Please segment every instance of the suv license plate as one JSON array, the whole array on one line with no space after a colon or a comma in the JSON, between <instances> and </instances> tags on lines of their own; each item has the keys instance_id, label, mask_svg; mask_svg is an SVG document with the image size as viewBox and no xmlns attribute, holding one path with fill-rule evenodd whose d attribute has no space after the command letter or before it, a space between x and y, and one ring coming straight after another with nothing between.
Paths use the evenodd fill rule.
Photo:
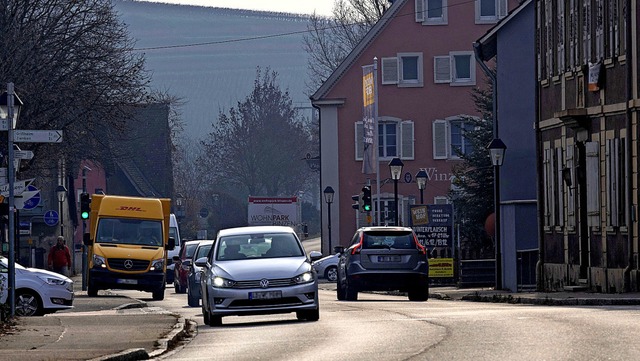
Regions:
<instances>
[{"instance_id":1,"label":"suv license plate","mask_svg":"<svg viewBox=\"0 0 640 361\"><path fill-rule=\"evenodd\" d=\"M265 292L250 292L249 295L249 299L255 300L264 299L269 299L282 298L282 291L267 291Z\"/></svg>"},{"instance_id":2,"label":"suv license plate","mask_svg":"<svg viewBox=\"0 0 640 361\"><path fill-rule=\"evenodd\" d=\"M137 284L137 280L133 279L117 279L117 283L120 284L131 284L129 285Z\"/></svg>"},{"instance_id":3,"label":"suv license plate","mask_svg":"<svg viewBox=\"0 0 640 361\"><path fill-rule=\"evenodd\" d=\"M400 256L378 256L378 262L399 262L401 261Z\"/></svg>"}]
</instances>

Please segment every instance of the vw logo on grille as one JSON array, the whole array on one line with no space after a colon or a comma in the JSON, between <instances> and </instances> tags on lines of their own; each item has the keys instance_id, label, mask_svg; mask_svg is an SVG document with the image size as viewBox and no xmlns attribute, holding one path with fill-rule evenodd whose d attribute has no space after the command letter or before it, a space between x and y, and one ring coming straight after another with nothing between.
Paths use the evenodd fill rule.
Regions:
<instances>
[{"instance_id":1,"label":"vw logo on grille","mask_svg":"<svg viewBox=\"0 0 640 361\"><path fill-rule=\"evenodd\" d=\"M127 269L131 269L133 266L133 261L129 259L126 259L124 263L124 267Z\"/></svg>"},{"instance_id":2,"label":"vw logo on grille","mask_svg":"<svg viewBox=\"0 0 640 361\"><path fill-rule=\"evenodd\" d=\"M260 282L261 289L262 288L268 288L269 286L269 280L267 279L262 279Z\"/></svg>"}]
</instances>

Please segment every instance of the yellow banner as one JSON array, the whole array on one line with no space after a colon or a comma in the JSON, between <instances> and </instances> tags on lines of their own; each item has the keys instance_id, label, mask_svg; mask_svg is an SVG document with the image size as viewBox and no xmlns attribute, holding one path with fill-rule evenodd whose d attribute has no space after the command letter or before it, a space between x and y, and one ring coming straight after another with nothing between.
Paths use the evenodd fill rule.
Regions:
<instances>
[{"instance_id":1,"label":"yellow banner","mask_svg":"<svg viewBox=\"0 0 640 361\"><path fill-rule=\"evenodd\" d=\"M433 258L429 260L429 277L438 278L438 277L445 278L452 278L454 275L454 258Z\"/></svg>"},{"instance_id":2,"label":"yellow banner","mask_svg":"<svg viewBox=\"0 0 640 361\"><path fill-rule=\"evenodd\" d=\"M374 73L370 72L363 75L363 101L364 107L370 106L370 105L374 104L375 99L374 98L374 81L373 74Z\"/></svg>"}]
</instances>

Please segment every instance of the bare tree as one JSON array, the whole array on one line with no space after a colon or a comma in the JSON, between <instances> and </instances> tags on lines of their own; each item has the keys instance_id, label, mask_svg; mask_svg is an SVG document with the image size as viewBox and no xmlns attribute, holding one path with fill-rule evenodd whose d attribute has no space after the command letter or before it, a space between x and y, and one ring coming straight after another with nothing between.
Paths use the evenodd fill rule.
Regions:
<instances>
[{"instance_id":1,"label":"bare tree","mask_svg":"<svg viewBox=\"0 0 640 361\"><path fill-rule=\"evenodd\" d=\"M32 149L36 155L29 164L41 172L58 163L54 161L63 157L71 168L80 159L98 160L103 163L110 158L109 146L111 137L118 137L130 112L135 106L153 100L147 96L149 77L144 68L144 56L133 51L133 43L124 24L119 21L110 0L2 0L0 4L0 65L0 81L14 83L17 92L25 104L18 128L23 129L49 129L64 130L63 144L24 144L23 149Z\"/></svg>"},{"instance_id":2,"label":"bare tree","mask_svg":"<svg viewBox=\"0 0 640 361\"><path fill-rule=\"evenodd\" d=\"M332 12L334 17L328 18L322 17L315 14L311 16L308 26L308 32L303 39L304 47L309 56L308 65L309 79L307 83L308 91L312 93L328 78L382 16L387 9L391 6L391 2L387 0L336 0Z\"/></svg>"},{"instance_id":3,"label":"bare tree","mask_svg":"<svg viewBox=\"0 0 640 361\"><path fill-rule=\"evenodd\" d=\"M303 121L294 107L288 91L281 90L277 82L277 73L267 68L264 72L258 67L253 91L246 98L226 113L221 111L208 140L203 141L207 155L199 162L211 177L210 184L217 184L222 191L233 190L232 194L243 195L266 195L273 196L297 194L298 191L306 189L310 170L302 159L310 148L310 135L305 129Z\"/></svg>"}]
</instances>

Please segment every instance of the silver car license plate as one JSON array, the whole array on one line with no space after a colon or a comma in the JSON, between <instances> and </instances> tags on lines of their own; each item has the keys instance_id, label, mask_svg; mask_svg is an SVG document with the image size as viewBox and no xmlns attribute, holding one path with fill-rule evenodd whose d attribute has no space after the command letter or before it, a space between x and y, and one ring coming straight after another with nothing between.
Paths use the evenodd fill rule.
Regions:
<instances>
[{"instance_id":1,"label":"silver car license plate","mask_svg":"<svg viewBox=\"0 0 640 361\"><path fill-rule=\"evenodd\" d=\"M267 291L263 292L250 292L249 295L249 299L256 300L265 299L269 299L282 298L282 292L280 291Z\"/></svg>"}]
</instances>

